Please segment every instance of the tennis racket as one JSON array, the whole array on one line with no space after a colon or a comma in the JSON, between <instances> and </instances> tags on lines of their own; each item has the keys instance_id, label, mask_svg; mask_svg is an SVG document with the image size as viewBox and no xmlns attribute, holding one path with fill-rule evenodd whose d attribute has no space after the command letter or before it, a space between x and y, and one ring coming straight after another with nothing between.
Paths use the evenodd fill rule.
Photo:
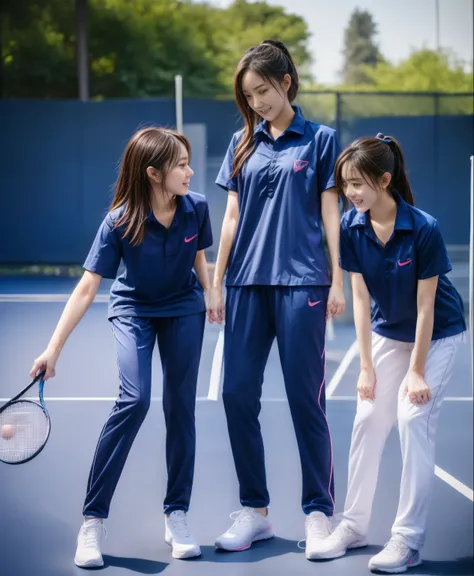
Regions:
<instances>
[{"instance_id":1,"label":"tennis racket","mask_svg":"<svg viewBox=\"0 0 474 576\"><path fill-rule=\"evenodd\" d=\"M43 449L50 435L50 418L44 402L43 394L44 382L44 372L42 372L25 388L16 396L0 407L0 461L9 464L19 464L28 462L38 455ZM39 401L19 399L39 381Z\"/></svg>"}]
</instances>

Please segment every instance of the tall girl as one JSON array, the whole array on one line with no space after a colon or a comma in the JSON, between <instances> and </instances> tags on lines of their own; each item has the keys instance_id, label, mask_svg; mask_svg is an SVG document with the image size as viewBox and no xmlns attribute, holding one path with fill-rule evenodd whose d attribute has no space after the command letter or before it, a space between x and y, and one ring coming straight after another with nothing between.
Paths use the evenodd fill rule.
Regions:
<instances>
[{"instance_id":1,"label":"tall girl","mask_svg":"<svg viewBox=\"0 0 474 576\"><path fill-rule=\"evenodd\" d=\"M400 573L420 564L420 551L424 543L435 462L435 437L440 410L452 375L456 350L466 328L462 299L445 275L452 269L437 221L431 216L415 207L400 145L394 138L381 135L356 141L341 154L336 165L336 184L355 206L342 217L340 253L342 267L351 273L355 323L360 352L360 373L357 387L359 396L350 449L348 487L343 520L330 537L318 545L316 558L332 558L344 555L347 549L365 545L382 452L390 430L398 423L403 463L398 510L392 529L392 536L385 549L370 560L368 568L388 573Z\"/></svg>"},{"instance_id":2,"label":"tall girl","mask_svg":"<svg viewBox=\"0 0 474 576\"><path fill-rule=\"evenodd\" d=\"M293 105L299 84L296 68L285 45L276 41L266 41L248 50L238 65L235 75L235 97L246 127L233 136L216 182L229 193L211 294L210 319L220 323L225 319L222 286L226 269L225 339L223 396L231 445L240 487L241 510L231 528L215 540L217 547L233 551L246 549L255 541L273 537L273 530L268 513L269 498L264 463L264 450L258 417L264 370L273 340L277 339L288 399L297 439L302 467L302 507L306 517L306 553L309 559L314 541L329 534L329 518L334 511L333 462L330 434L325 413L325 332L327 315L339 315L344 309L341 270L338 263L339 223L338 197L334 181L334 166L339 150L334 130L305 119L299 108ZM322 224L325 229L332 266L330 271L324 250Z\"/></svg>"},{"instance_id":3,"label":"tall girl","mask_svg":"<svg viewBox=\"0 0 474 576\"><path fill-rule=\"evenodd\" d=\"M188 190L193 172L189 166L190 146L185 136L171 130L149 127L134 134L126 147L111 208L100 227L84 266L85 272L70 298L47 348L34 362L31 375L46 369L46 378L54 376L56 361L67 339L94 299L102 277L115 279L110 292L109 315L115 339L120 383L119 395L100 436L90 472L83 512L85 518L79 533L75 562L79 567L95 567L103 565L100 543L103 532L103 519L108 517L111 500L133 442L150 406L152 354L157 341L163 369L163 406L167 431L166 448L168 483L164 504L166 542L172 546L172 553L175 558L199 556L200 548L188 529L186 515L189 506L193 481L195 450L195 398L205 319L206 307L203 292L210 290L204 249L213 243L207 203L204 197Z\"/></svg>"}]
</instances>

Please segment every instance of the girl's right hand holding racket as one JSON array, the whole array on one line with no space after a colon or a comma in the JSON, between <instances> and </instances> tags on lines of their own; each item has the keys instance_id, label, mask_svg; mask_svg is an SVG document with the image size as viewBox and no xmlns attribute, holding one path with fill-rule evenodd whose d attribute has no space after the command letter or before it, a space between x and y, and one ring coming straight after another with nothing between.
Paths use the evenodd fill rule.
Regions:
<instances>
[{"instance_id":1,"label":"girl's right hand holding racket","mask_svg":"<svg viewBox=\"0 0 474 576\"><path fill-rule=\"evenodd\" d=\"M47 348L38 358L36 358L31 369L30 374L31 378L35 378L37 374L44 371L45 372L44 381L55 376L55 367L59 354Z\"/></svg>"},{"instance_id":2,"label":"girl's right hand holding racket","mask_svg":"<svg viewBox=\"0 0 474 576\"><path fill-rule=\"evenodd\" d=\"M222 290L222 285L217 287L212 287L210 292L210 296L208 306L208 318L210 323L217 322L220 326L224 321L225 317L224 302Z\"/></svg>"},{"instance_id":3,"label":"girl's right hand holding racket","mask_svg":"<svg viewBox=\"0 0 474 576\"><path fill-rule=\"evenodd\" d=\"M375 373L373 368L367 369L361 369L357 385L357 389L359 396L361 400L375 400L375 392L376 380Z\"/></svg>"}]
</instances>

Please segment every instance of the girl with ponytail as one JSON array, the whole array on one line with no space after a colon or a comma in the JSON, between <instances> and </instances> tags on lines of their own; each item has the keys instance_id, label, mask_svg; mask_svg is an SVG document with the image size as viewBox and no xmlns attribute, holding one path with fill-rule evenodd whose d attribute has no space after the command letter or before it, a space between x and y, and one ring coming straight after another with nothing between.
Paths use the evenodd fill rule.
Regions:
<instances>
[{"instance_id":1,"label":"girl with ponytail","mask_svg":"<svg viewBox=\"0 0 474 576\"><path fill-rule=\"evenodd\" d=\"M303 480L302 508L306 516L306 556L311 559L314 542L330 533L329 517L334 509L332 446L325 411L324 373L326 318L343 312L342 272L339 266L339 221L338 196L334 178L334 168L339 149L334 130L305 119L298 107L292 105L299 87L297 70L285 45L278 41L266 40L246 52L237 67L234 79L235 97L244 121L244 129L233 136L217 180L228 196L209 307L211 321L224 322L222 283L227 269L226 287L223 397L230 439L240 487L241 510L231 528L216 540L216 547L233 551L247 549L254 541L272 538L273 532L268 515L269 496L266 483L263 443L258 420L264 370L273 340L277 338L287 394L299 448ZM331 262L329 268L323 245L322 224L325 229Z\"/></svg>"},{"instance_id":2,"label":"girl with ponytail","mask_svg":"<svg viewBox=\"0 0 474 576\"><path fill-rule=\"evenodd\" d=\"M452 268L436 220L415 207L401 146L395 139L379 133L376 137L361 138L348 147L339 157L335 167L336 183L340 191L354 206L341 220L340 254L341 266L351 274L355 324L360 354L360 373L357 386L358 402L349 457L349 477L343 520L329 537L318 544L315 558L326 559L343 556L348 549L365 546L380 461L385 442L393 426L398 424L403 465L398 509L390 540L383 550L369 561L369 569L389 573L400 573L421 563L420 551L424 543L434 469L435 437L439 414L453 369L456 350L466 328L462 299L446 276Z\"/></svg>"}]
</instances>

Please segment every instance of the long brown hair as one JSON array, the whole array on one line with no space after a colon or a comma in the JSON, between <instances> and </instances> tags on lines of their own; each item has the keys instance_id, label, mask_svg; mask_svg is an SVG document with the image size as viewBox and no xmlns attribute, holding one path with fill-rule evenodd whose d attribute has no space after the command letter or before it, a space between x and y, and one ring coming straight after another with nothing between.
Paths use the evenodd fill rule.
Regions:
<instances>
[{"instance_id":1,"label":"long brown hair","mask_svg":"<svg viewBox=\"0 0 474 576\"><path fill-rule=\"evenodd\" d=\"M415 203L405 166L404 155L400 143L392 136L385 136L380 133L375 137L365 137L357 139L340 154L335 165L335 179L337 188L344 200L342 168L346 162L350 162L353 167L358 170L367 182L375 188L384 173L389 173L392 178L388 188L389 192L396 190L406 202L413 206Z\"/></svg>"},{"instance_id":2,"label":"long brown hair","mask_svg":"<svg viewBox=\"0 0 474 576\"><path fill-rule=\"evenodd\" d=\"M151 200L152 190L147 173L147 167L154 167L162 176L163 190L167 173L178 164L180 156L180 144L184 145L189 157L191 153L190 145L185 136L173 130L156 127L147 127L136 132L131 138L126 147L121 164L118 178L115 185L115 191L110 210L114 210L125 205L124 211L120 219L116 222L116 227L125 226L124 237L129 237L132 245L136 246L142 242L145 234L145 223L151 208Z\"/></svg>"},{"instance_id":3,"label":"long brown hair","mask_svg":"<svg viewBox=\"0 0 474 576\"><path fill-rule=\"evenodd\" d=\"M244 132L236 148L234 156L232 177L237 176L245 162L252 152L254 147L253 138L253 132L255 127L261 119L259 115L253 111L243 93L242 85L243 77L247 71L252 70L268 82L277 88L279 83L283 82L285 75L290 75L291 83L288 93L288 98L291 103L296 97L299 86L298 74L291 56L287 48L282 42L274 40L265 40L260 44L247 50L238 65L234 77L234 92L237 105L245 123Z\"/></svg>"}]
</instances>

